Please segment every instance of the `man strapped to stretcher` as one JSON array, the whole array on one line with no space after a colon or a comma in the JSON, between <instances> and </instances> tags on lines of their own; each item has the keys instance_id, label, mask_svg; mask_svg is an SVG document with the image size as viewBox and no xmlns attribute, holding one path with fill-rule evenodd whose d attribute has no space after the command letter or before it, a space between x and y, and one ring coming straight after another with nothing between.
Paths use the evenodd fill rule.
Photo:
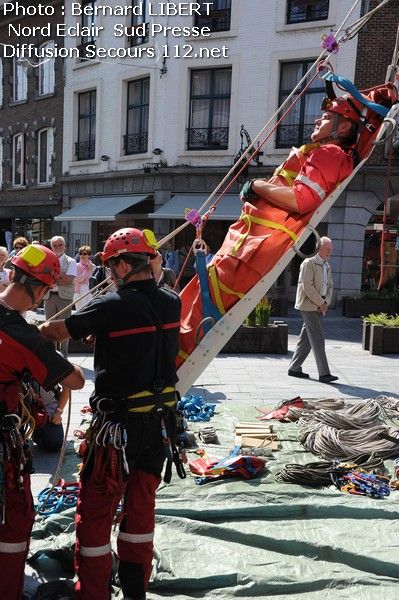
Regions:
<instances>
[{"instance_id":1,"label":"man strapped to stretcher","mask_svg":"<svg viewBox=\"0 0 399 600\"><path fill-rule=\"evenodd\" d=\"M311 135L312 143L304 145L299 149L293 148L288 158L275 172L269 181L258 179L245 183L241 193L241 200L254 200L256 195L274 205L302 215L316 209L324 199L336 186L350 175L359 154L365 154L365 146L369 147L368 140L376 131L384 113L383 106L378 105L359 93L354 97L348 93L341 97L336 97L332 89L332 82L341 79L328 73L326 79L327 97L323 100L321 108L324 112L315 122L315 128ZM396 93L394 87L387 84L371 91L371 98L379 100L389 108L395 99ZM375 112L369 107L374 104L375 110L382 112ZM362 103L363 98L366 104Z\"/></svg>"},{"instance_id":2,"label":"man strapped to stretcher","mask_svg":"<svg viewBox=\"0 0 399 600\"><path fill-rule=\"evenodd\" d=\"M177 378L174 362L177 354L181 304L178 296L171 290L157 287L151 272L150 259L157 254L157 244L152 231L127 228L113 233L106 242L102 256L102 263L110 269L118 290L93 299L89 304L64 321L53 321L42 326L42 333L54 341L69 337L76 339L95 336L94 356L95 390L91 403L94 414L88 437L89 441L84 458L76 521L77 538L76 553L76 568L79 580L76 586L76 597L86 600L108 600L110 596L110 583L112 560L110 540L111 526L120 501L123 496L122 519L117 541L119 560L118 574L124 597L134 600L143 600L151 573L155 516L155 497L164 463L168 459L164 480L170 479L171 462L175 463L179 476L185 476L176 445L178 422L175 385Z\"/></svg>"},{"instance_id":3,"label":"man strapped to stretcher","mask_svg":"<svg viewBox=\"0 0 399 600\"><path fill-rule=\"evenodd\" d=\"M349 81L328 73L325 77L327 95L322 105L323 114L316 120L310 143L299 148L293 148L287 159L275 172L270 180L256 179L245 183L240 194L243 204L240 219L230 227L223 244L217 253L211 265L207 267L208 289L206 293L214 305L208 313L204 301L203 285L197 277L193 278L180 295L182 302L182 324L179 345L178 367L182 364L193 351L205 330L203 324L208 316L218 320L264 276L271 270L290 247L296 242L317 208L338 185L350 176L357 161L367 156L379 128L390 107L397 101L397 91L393 84L384 84L361 93ZM352 92L337 98L331 85L334 81Z\"/></svg>"}]
</instances>

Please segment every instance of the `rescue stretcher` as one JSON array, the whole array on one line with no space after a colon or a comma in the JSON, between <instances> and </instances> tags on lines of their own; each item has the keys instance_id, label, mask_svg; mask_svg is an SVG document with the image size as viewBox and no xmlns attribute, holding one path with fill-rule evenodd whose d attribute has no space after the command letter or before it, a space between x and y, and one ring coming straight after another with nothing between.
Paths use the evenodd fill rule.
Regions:
<instances>
[{"instance_id":1,"label":"rescue stretcher","mask_svg":"<svg viewBox=\"0 0 399 600\"><path fill-rule=\"evenodd\" d=\"M369 158L377 145L382 145L392 135L399 117L399 104L395 104L389 111L379 129L372 147L367 156L360 161L349 176L336 187L334 191L329 194L315 211L296 218L297 223L296 232L297 238L295 242L289 235L285 235L280 231L273 232L271 236L282 235L285 241L279 244L281 251L279 257L271 256L271 264L264 267L267 272L232 306L212 326L198 342L197 340L202 334L202 327L201 318L190 323L191 332L185 330L184 314L188 303L193 302L195 291L198 286L198 274L192 280L180 294L183 306L183 316L181 334L181 339L188 333L195 338L196 344L192 351L180 353L180 365L177 372L179 380L176 386L181 395L186 393L243 322L256 305L264 296L293 258L303 244L315 229L353 178Z\"/></svg>"}]
</instances>

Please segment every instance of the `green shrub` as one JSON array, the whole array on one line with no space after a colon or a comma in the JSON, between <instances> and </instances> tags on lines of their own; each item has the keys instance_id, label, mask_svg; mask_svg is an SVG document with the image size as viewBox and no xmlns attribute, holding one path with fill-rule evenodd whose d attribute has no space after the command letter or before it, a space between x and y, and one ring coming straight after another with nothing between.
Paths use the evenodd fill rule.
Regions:
<instances>
[{"instance_id":1,"label":"green shrub","mask_svg":"<svg viewBox=\"0 0 399 600\"><path fill-rule=\"evenodd\" d=\"M398 313L393 316L389 316L385 313L381 313L377 314L370 314L362 318L365 323L377 325L381 325L385 327L391 328L395 328L399 327L399 317Z\"/></svg>"},{"instance_id":2,"label":"green shrub","mask_svg":"<svg viewBox=\"0 0 399 600\"><path fill-rule=\"evenodd\" d=\"M386 299L399 300L399 289L395 287L391 288L385 287L379 290L371 290L361 291L354 294L352 298L361 300L382 299Z\"/></svg>"},{"instance_id":3,"label":"green shrub","mask_svg":"<svg viewBox=\"0 0 399 600\"><path fill-rule=\"evenodd\" d=\"M268 325L272 309L272 306L270 302L267 298L263 298L255 307L248 316L246 320L246 324L250 326L266 326Z\"/></svg>"}]
</instances>

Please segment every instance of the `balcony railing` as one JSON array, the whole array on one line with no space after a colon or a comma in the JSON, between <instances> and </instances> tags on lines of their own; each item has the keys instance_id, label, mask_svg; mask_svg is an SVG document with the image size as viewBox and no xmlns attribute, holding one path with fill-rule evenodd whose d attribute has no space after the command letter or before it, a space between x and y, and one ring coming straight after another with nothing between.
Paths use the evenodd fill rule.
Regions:
<instances>
[{"instance_id":1,"label":"balcony railing","mask_svg":"<svg viewBox=\"0 0 399 600\"><path fill-rule=\"evenodd\" d=\"M218 128L188 128L188 150L216 150L227 149L228 147L229 127L220 127Z\"/></svg>"},{"instance_id":2,"label":"balcony railing","mask_svg":"<svg viewBox=\"0 0 399 600\"><path fill-rule=\"evenodd\" d=\"M208 27L211 32L228 31L230 30L231 16L231 9L216 10L210 11L208 15L196 15L195 20L195 25L200 28L204 27Z\"/></svg>"},{"instance_id":3,"label":"balcony railing","mask_svg":"<svg viewBox=\"0 0 399 600\"><path fill-rule=\"evenodd\" d=\"M287 24L291 24L321 20L325 20L328 18L329 6L329 0L312 1L306 2L306 1L290 0L287 5Z\"/></svg>"},{"instance_id":4,"label":"balcony railing","mask_svg":"<svg viewBox=\"0 0 399 600\"><path fill-rule=\"evenodd\" d=\"M282 125L277 129L276 146L278 148L289 148L294 145L295 146L299 146L305 143L310 142L310 136L314 129L314 123L309 124L295 125Z\"/></svg>"},{"instance_id":5,"label":"balcony railing","mask_svg":"<svg viewBox=\"0 0 399 600\"><path fill-rule=\"evenodd\" d=\"M148 146L148 132L144 132L142 133L138 133L126 135L123 136L123 145L126 156L127 155L142 153L147 152Z\"/></svg>"},{"instance_id":6,"label":"balcony railing","mask_svg":"<svg viewBox=\"0 0 399 600\"><path fill-rule=\"evenodd\" d=\"M79 142L75 143L75 152L76 160L89 160L95 158L95 141L87 141L83 142Z\"/></svg>"}]
</instances>

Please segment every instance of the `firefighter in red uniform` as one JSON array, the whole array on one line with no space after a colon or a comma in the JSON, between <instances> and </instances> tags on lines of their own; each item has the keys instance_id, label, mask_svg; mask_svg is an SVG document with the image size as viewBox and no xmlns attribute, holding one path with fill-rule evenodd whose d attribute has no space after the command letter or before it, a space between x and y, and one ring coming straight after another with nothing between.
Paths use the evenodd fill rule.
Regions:
<instances>
[{"instance_id":1,"label":"firefighter in red uniform","mask_svg":"<svg viewBox=\"0 0 399 600\"><path fill-rule=\"evenodd\" d=\"M60 271L58 258L50 249L39 245L25 247L12 258L11 264L14 271L12 283L0 295L0 484L0 599L19 600L22 596L25 562L28 552L30 535L35 516L30 486L31 461L27 441L27 427L21 412L21 381L28 374L47 391L59 382L71 389L83 388L84 378L81 369L73 365L56 352L53 344L41 336L37 327L28 324L20 313L31 309L40 302L44 295L55 283ZM24 415L28 406L24 405Z\"/></svg>"},{"instance_id":2,"label":"firefighter in red uniform","mask_svg":"<svg viewBox=\"0 0 399 600\"><path fill-rule=\"evenodd\" d=\"M341 97L331 100L327 97L322 105L323 114L315 122L315 128L311 135L312 143L304 145L299 148L293 148L287 159L275 172L271 180L256 179L244 184L240 197L244 200L255 201L257 207L256 197L258 196L261 204L264 200L291 213L305 214L316 209L324 199L338 184L349 176L353 169L353 158L352 153L357 137L358 126L361 115L361 103L351 97Z\"/></svg>"},{"instance_id":3,"label":"firefighter in red uniform","mask_svg":"<svg viewBox=\"0 0 399 600\"><path fill-rule=\"evenodd\" d=\"M118 574L124 597L133 600L144 600L152 568L155 497L164 463L168 458L165 480L170 478L171 462L175 463L180 476L184 476L175 442L177 426L175 358L177 354L181 304L178 295L166 288L158 288L151 272L150 259L156 255L157 243L151 231L126 228L115 232L106 242L102 256L102 263L109 268L119 289L92 300L88 305L64 321L54 321L43 326L42 333L54 341L69 337L76 339L95 336L94 356L95 390L91 402L94 413L89 435L89 442L81 475L81 487L76 518L77 540L75 557L78 580L75 590L77 597L83 600L108 600L110 596L110 582L112 563L110 536L112 523L120 500L123 496L122 518L117 542L119 559Z\"/></svg>"}]
</instances>

